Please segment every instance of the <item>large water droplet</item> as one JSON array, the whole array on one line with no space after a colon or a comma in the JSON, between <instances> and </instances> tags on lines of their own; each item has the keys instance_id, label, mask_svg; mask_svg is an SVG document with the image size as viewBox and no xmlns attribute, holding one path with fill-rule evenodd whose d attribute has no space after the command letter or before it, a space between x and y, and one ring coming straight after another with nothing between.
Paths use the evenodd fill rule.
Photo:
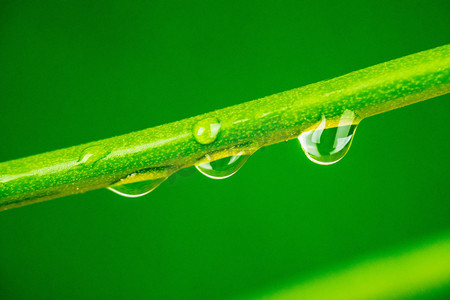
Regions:
<instances>
[{"instance_id":1,"label":"large water droplet","mask_svg":"<svg viewBox=\"0 0 450 300\"><path fill-rule=\"evenodd\" d=\"M195 138L199 143L204 144L209 144L215 141L219 132L221 125L218 119L214 117L210 117L202 120L196 123L193 128L193 133Z\"/></svg>"},{"instance_id":2,"label":"large water droplet","mask_svg":"<svg viewBox=\"0 0 450 300\"><path fill-rule=\"evenodd\" d=\"M244 164L248 159L251 156L243 153L245 152L243 150L236 155L224 158L218 160L212 161L207 162L196 165L196 168L203 174L208 177L215 179L224 179L236 173ZM207 159L211 158L207 155Z\"/></svg>"},{"instance_id":3,"label":"large water droplet","mask_svg":"<svg viewBox=\"0 0 450 300\"><path fill-rule=\"evenodd\" d=\"M323 116L321 121L315 129L302 133L298 138L305 154L313 162L323 165L327 165L335 163L342 159L348 151L352 142L357 125L356 116L352 111L346 110L341 117L337 127L327 128L327 119Z\"/></svg>"},{"instance_id":4,"label":"large water droplet","mask_svg":"<svg viewBox=\"0 0 450 300\"><path fill-rule=\"evenodd\" d=\"M101 145L94 145L86 148L80 153L79 158L77 162L78 165L91 166L92 166L97 162L108 155L109 153L108 149Z\"/></svg>"},{"instance_id":5,"label":"large water droplet","mask_svg":"<svg viewBox=\"0 0 450 300\"><path fill-rule=\"evenodd\" d=\"M161 178L150 180L142 181L131 183L116 186L108 187L108 189L122 196L129 197L140 197L145 195L151 192L159 186L163 182L168 178L166 177Z\"/></svg>"}]
</instances>

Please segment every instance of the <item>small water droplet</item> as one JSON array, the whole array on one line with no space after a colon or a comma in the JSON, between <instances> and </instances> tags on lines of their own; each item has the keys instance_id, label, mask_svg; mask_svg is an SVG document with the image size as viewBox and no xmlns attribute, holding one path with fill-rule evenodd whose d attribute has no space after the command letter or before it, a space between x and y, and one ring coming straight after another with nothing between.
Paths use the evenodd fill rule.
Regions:
<instances>
[{"instance_id":1,"label":"small water droplet","mask_svg":"<svg viewBox=\"0 0 450 300\"><path fill-rule=\"evenodd\" d=\"M196 168L203 174L208 177L215 179L224 179L229 177L237 172L244 164L248 159L251 156L243 153L245 152L243 150L236 155L224 158L218 160L212 161L207 162L196 165ZM210 159L209 155L205 156Z\"/></svg>"},{"instance_id":2,"label":"small water droplet","mask_svg":"<svg viewBox=\"0 0 450 300\"><path fill-rule=\"evenodd\" d=\"M215 141L219 132L221 125L218 119L214 117L210 117L202 120L196 123L193 128L193 133L195 138L199 143L204 144L209 144Z\"/></svg>"},{"instance_id":3,"label":"small water droplet","mask_svg":"<svg viewBox=\"0 0 450 300\"><path fill-rule=\"evenodd\" d=\"M122 196L129 197L140 197L145 195L151 192L159 186L163 182L168 178L166 177L161 178L150 180L142 181L130 183L116 186L108 187L108 189Z\"/></svg>"},{"instance_id":4,"label":"small water droplet","mask_svg":"<svg viewBox=\"0 0 450 300\"><path fill-rule=\"evenodd\" d=\"M302 133L298 138L305 154L312 162L323 165L329 165L337 162L343 158L348 151L352 142L357 125L356 116L352 111L346 110L341 117L337 127L327 128L327 119L323 116L321 121L315 129Z\"/></svg>"},{"instance_id":5,"label":"small water droplet","mask_svg":"<svg viewBox=\"0 0 450 300\"><path fill-rule=\"evenodd\" d=\"M80 153L79 158L77 162L78 165L91 166L92 166L97 162L108 155L110 153L109 152L104 146L100 145L94 145L86 148Z\"/></svg>"}]
</instances>

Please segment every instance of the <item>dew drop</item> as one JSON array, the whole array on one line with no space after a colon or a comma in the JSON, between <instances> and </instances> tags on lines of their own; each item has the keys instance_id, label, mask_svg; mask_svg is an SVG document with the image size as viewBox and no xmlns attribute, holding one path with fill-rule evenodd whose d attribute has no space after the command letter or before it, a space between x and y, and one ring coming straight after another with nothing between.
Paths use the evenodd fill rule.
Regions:
<instances>
[{"instance_id":1,"label":"dew drop","mask_svg":"<svg viewBox=\"0 0 450 300\"><path fill-rule=\"evenodd\" d=\"M196 165L196 168L203 174L208 177L215 179L224 179L229 177L236 173L244 164L248 159L250 155L244 153L244 151L242 151L236 155L224 158L218 160L212 161L207 162ZM208 158L209 160L209 156L205 156Z\"/></svg>"},{"instance_id":2,"label":"dew drop","mask_svg":"<svg viewBox=\"0 0 450 300\"><path fill-rule=\"evenodd\" d=\"M218 119L214 117L210 117L212 118L207 118L200 121L195 124L193 128L193 133L195 138L199 143L204 144L209 144L215 141L219 132L221 125Z\"/></svg>"},{"instance_id":3,"label":"dew drop","mask_svg":"<svg viewBox=\"0 0 450 300\"><path fill-rule=\"evenodd\" d=\"M315 129L302 133L298 138L305 154L312 162L323 165L328 165L336 163L344 157L348 151L352 142L355 131L357 127L357 122L355 114L352 111L346 110L341 117L337 127L327 128L327 119L323 116L321 121Z\"/></svg>"},{"instance_id":4,"label":"dew drop","mask_svg":"<svg viewBox=\"0 0 450 300\"><path fill-rule=\"evenodd\" d=\"M166 177L161 178L150 180L142 181L130 183L116 186L108 187L108 189L122 196L129 197L140 197L145 195L151 192L159 186L163 182L168 178Z\"/></svg>"},{"instance_id":5,"label":"dew drop","mask_svg":"<svg viewBox=\"0 0 450 300\"><path fill-rule=\"evenodd\" d=\"M109 152L104 146L100 145L94 145L86 148L80 153L79 158L77 162L78 165L91 166L92 166L97 162L108 155L110 153Z\"/></svg>"}]
</instances>

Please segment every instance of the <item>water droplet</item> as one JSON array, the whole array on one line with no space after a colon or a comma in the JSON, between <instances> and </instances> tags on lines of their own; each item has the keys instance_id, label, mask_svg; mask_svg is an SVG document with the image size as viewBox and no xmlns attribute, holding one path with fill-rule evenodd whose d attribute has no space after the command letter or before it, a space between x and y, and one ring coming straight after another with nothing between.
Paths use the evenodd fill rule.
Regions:
<instances>
[{"instance_id":1,"label":"water droplet","mask_svg":"<svg viewBox=\"0 0 450 300\"><path fill-rule=\"evenodd\" d=\"M229 177L237 172L244 164L248 159L251 156L243 153L245 152L243 150L236 155L224 158L218 160L212 161L207 162L196 165L196 168L203 174L208 177L215 179L224 179ZM205 156L210 159L209 155Z\"/></svg>"},{"instance_id":2,"label":"water droplet","mask_svg":"<svg viewBox=\"0 0 450 300\"><path fill-rule=\"evenodd\" d=\"M202 120L198 122L194 125L193 132L195 138L199 143L204 144L209 144L215 141L219 132L221 125L218 119L214 117L210 117Z\"/></svg>"},{"instance_id":3,"label":"water droplet","mask_svg":"<svg viewBox=\"0 0 450 300\"><path fill-rule=\"evenodd\" d=\"M100 145L94 145L86 148L80 153L79 158L77 162L78 165L91 166L92 166L101 159L105 157L109 154L109 152L104 146Z\"/></svg>"},{"instance_id":4,"label":"water droplet","mask_svg":"<svg viewBox=\"0 0 450 300\"><path fill-rule=\"evenodd\" d=\"M108 189L122 196L129 197L140 197L145 195L151 192L159 186L163 182L168 178L166 177L161 178L150 180L142 181L130 183L116 186L108 187Z\"/></svg>"},{"instance_id":5,"label":"water droplet","mask_svg":"<svg viewBox=\"0 0 450 300\"><path fill-rule=\"evenodd\" d=\"M305 154L313 162L323 165L327 165L335 163L342 159L348 151L352 142L355 131L357 127L357 122L355 114L352 111L346 110L341 117L337 127L327 128L327 119L323 116L321 121L315 129L302 133L298 138Z\"/></svg>"}]
</instances>

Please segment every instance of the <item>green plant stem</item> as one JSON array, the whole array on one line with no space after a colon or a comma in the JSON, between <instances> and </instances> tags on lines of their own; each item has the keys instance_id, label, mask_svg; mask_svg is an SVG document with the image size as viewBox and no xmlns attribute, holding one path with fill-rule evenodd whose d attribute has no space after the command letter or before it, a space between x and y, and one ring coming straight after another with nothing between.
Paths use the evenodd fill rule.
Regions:
<instances>
[{"instance_id":1,"label":"green plant stem","mask_svg":"<svg viewBox=\"0 0 450 300\"><path fill-rule=\"evenodd\" d=\"M0 210L21 206L32 203L110 186L118 182L122 184L170 176L174 171L197 164L207 154L217 159L235 154L243 149L251 153L260 147L299 137L300 133L309 129L319 122L324 115L329 121L326 127L335 127L344 111L351 110L361 119L420 101L448 93L450 89L450 45L445 45L350 73L346 75L215 111L187 119L124 135L7 162L0 163ZM220 121L221 127L216 140L208 145L197 143L192 130L196 123L206 118L216 118ZM130 174L137 174L131 178Z\"/></svg>"}]
</instances>

